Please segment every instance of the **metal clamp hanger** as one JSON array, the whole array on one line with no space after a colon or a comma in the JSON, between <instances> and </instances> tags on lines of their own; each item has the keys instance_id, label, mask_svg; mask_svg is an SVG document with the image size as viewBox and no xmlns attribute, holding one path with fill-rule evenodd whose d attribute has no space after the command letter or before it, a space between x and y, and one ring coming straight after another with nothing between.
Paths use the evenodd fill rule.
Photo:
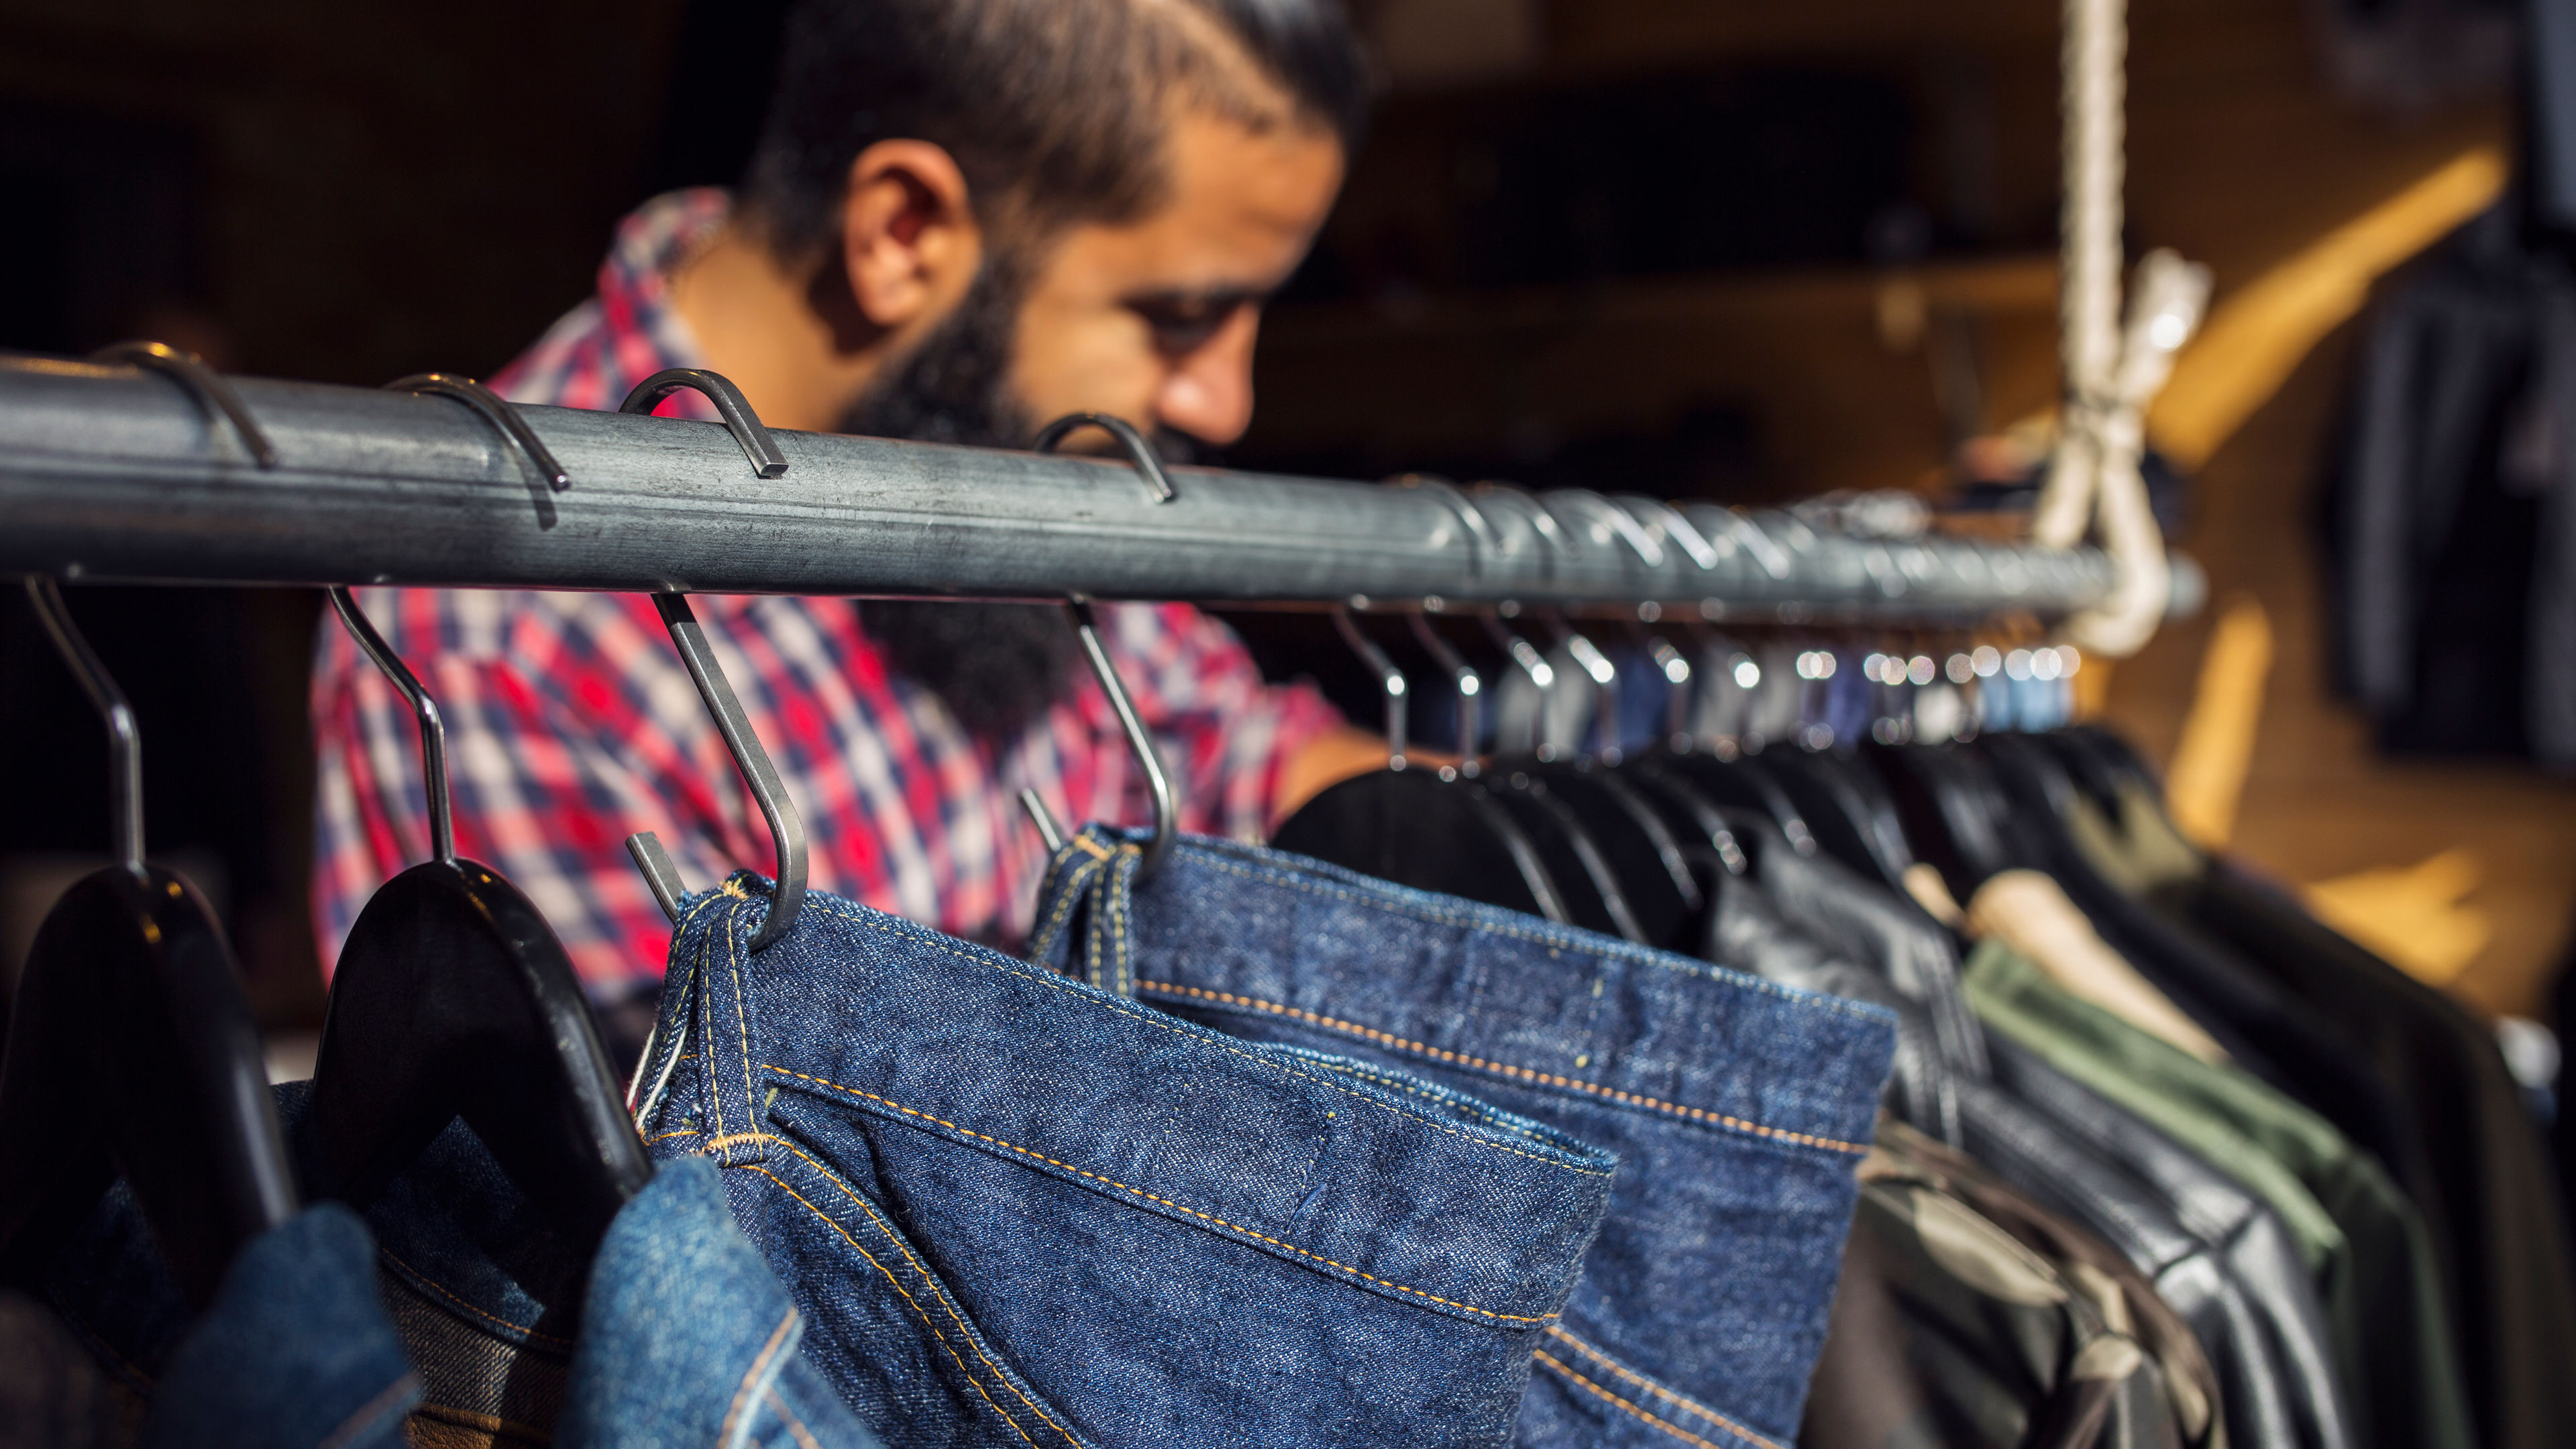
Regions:
<instances>
[{"instance_id":1,"label":"metal clamp hanger","mask_svg":"<svg viewBox=\"0 0 2576 1449\"><path fill-rule=\"evenodd\" d=\"M684 389L697 391L713 403L727 427L753 464L757 476L766 479L782 477L789 467L769 430L760 421L738 388L721 374L702 368L674 368L661 371L637 384L618 408L621 413L648 415L670 394Z\"/></svg>"},{"instance_id":2,"label":"metal clamp hanger","mask_svg":"<svg viewBox=\"0 0 2576 1449\"><path fill-rule=\"evenodd\" d=\"M1039 430L1032 444L1032 452L1053 453L1065 437L1083 427L1097 427L1111 434L1119 443L1146 483L1157 503L1174 502L1177 495L1156 452L1147 439L1130 423L1113 415L1081 410L1059 417Z\"/></svg>"},{"instance_id":3,"label":"metal clamp hanger","mask_svg":"<svg viewBox=\"0 0 2576 1449\"><path fill-rule=\"evenodd\" d=\"M1149 878L1159 867L1178 835L1174 794L1156 750L1098 634L1091 599L1077 597L1066 605L1089 665L1108 698L1126 736L1130 749L1145 777L1154 816L1154 832L1143 848L1139 879Z\"/></svg>"},{"instance_id":4,"label":"metal clamp hanger","mask_svg":"<svg viewBox=\"0 0 2576 1449\"><path fill-rule=\"evenodd\" d=\"M384 384L384 390L436 394L462 401L494 426L537 469L551 490L559 494L569 489L569 476L513 405L473 378L441 372L430 372L409 375Z\"/></svg>"},{"instance_id":5,"label":"metal clamp hanger","mask_svg":"<svg viewBox=\"0 0 2576 1449\"><path fill-rule=\"evenodd\" d=\"M783 938L795 925L807 886L808 850L804 826L777 773L721 667L685 594L667 593L653 596L657 609L774 839L776 872L770 913L748 948L755 954ZM629 835L627 848L665 914L677 922L679 899L686 893L672 861L652 831Z\"/></svg>"},{"instance_id":6,"label":"metal clamp hanger","mask_svg":"<svg viewBox=\"0 0 2576 1449\"><path fill-rule=\"evenodd\" d=\"M1147 784L1154 817L1154 832L1144 847L1139 878L1149 878L1157 870L1177 837L1176 806L1172 788L1150 737L1099 636L1092 599L1078 595L1065 604L1088 664L1111 704ZM1074 429L1096 425L1117 438L1158 502L1174 501L1175 493L1150 442L1128 422L1110 415L1080 411L1057 419L1039 431L1032 450L1051 453ZM1063 836L1032 792L1023 792L1023 802L1052 851Z\"/></svg>"},{"instance_id":7,"label":"metal clamp hanger","mask_svg":"<svg viewBox=\"0 0 2576 1449\"><path fill-rule=\"evenodd\" d=\"M261 469L274 469L279 459L263 429L227 382L195 354L158 341L137 340L115 343L91 353L89 361L100 363L124 363L173 377L202 404L226 418Z\"/></svg>"}]
</instances>

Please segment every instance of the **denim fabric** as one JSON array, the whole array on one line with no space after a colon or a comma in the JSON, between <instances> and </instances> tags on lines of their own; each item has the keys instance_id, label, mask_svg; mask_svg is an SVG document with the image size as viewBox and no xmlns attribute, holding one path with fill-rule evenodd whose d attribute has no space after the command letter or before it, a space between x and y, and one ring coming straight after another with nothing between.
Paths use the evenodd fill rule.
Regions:
<instances>
[{"instance_id":1,"label":"denim fabric","mask_svg":"<svg viewBox=\"0 0 2576 1449\"><path fill-rule=\"evenodd\" d=\"M391 1449L402 1444L405 1416L421 1398L421 1385L375 1285L371 1234L355 1213L335 1203L316 1204L245 1245L227 1268L212 1302L194 1319L159 1257L133 1197L118 1183L63 1252L46 1287L70 1330L125 1389L148 1401L136 1441L146 1446L331 1446L335 1449Z\"/></svg>"},{"instance_id":2,"label":"denim fabric","mask_svg":"<svg viewBox=\"0 0 2576 1449\"><path fill-rule=\"evenodd\" d=\"M1133 839L1095 828L1068 844L1053 863L1032 956L1239 1035L1270 1042L1323 1044L1424 1073L1616 1151L1621 1163L1608 1218L1560 1323L1549 1327L1519 1422L1520 1443L1775 1446L1793 1437L1818 1349L1894 1039L1884 1010L1779 986L1531 917L1399 887L1293 855L1183 836L1150 882L1139 882Z\"/></svg>"},{"instance_id":3,"label":"denim fabric","mask_svg":"<svg viewBox=\"0 0 2576 1449\"><path fill-rule=\"evenodd\" d=\"M334 1449L400 1449L406 1415L421 1396L421 1386L375 1288L372 1239L357 1215L337 1203L314 1205L245 1245L226 1269L214 1300L183 1338L161 1376L143 1431L146 1449L289 1449L292 1445Z\"/></svg>"},{"instance_id":4,"label":"denim fabric","mask_svg":"<svg viewBox=\"0 0 2576 1449\"><path fill-rule=\"evenodd\" d=\"M1033 1445L1497 1445L1508 1441L1534 1350L1556 1322L1610 1196L1612 1155L1438 1086L1316 1053L1249 1044L824 893L808 894L793 933L755 957L746 948L770 906L761 880L741 875L684 903L654 1050L646 1056L644 1131L656 1154L708 1156L723 1170L730 1206L809 1320L804 1347L844 1397L891 1442L1026 1449Z\"/></svg>"},{"instance_id":5,"label":"denim fabric","mask_svg":"<svg viewBox=\"0 0 2576 1449\"><path fill-rule=\"evenodd\" d=\"M351 1426L337 1445L552 1443L563 1449L696 1442L734 1449L874 1449L879 1445L798 1349L804 1325L757 1251L733 1224L713 1169L694 1160L669 1164L616 1216L592 1263L578 1260L461 1124L452 1124L367 1213L375 1241L347 1209L325 1203L253 1244L233 1266L221 1299L193 1326L128 1194L115 1189L62 1257L48 1288L67 1321L125 1388L150 1399L149 1443L323 1444L325 1437L298 1428ZM291 1138L301 1137L308 1088L300 1082L279 1089L280 1116ZM282 1399L248 1436L207 1437L224 1423L247 1423L262 1394ZM259 1274L265 1297L241 1287L248 1273ZM369 1395L398 1379L406 1394ZM292 1370L262 1370L292 1353Z\"/></svg>"},{"instance_id":6,"label":"denim fabric","mask_svg":"<svg viewBox=\"0 0 2576 1449\"><path fill-rule=\"evenodd\" d=\"M567 1396L555 1440L557 1449L612 1449L626 1445L701 1444L732 1449L880 1449L799 1349L806 1322L730 1216L715 1167L702 1158L666 1162L645 1190L616 1216L593 1265Z\"/></svg>"}]
</instances>

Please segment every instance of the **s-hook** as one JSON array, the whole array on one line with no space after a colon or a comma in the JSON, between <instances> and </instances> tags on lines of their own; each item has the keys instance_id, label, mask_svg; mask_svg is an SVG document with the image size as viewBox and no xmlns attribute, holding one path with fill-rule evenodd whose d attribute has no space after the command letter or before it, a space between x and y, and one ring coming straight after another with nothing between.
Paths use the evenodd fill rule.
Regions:
<instances>
[{"instance_id":1,"label":"s-hook","mask_svg":"<svg viewBox=\"0 0 2576 1449\"><path fill-rule=\"evenodd\" d=\"M441 372L429 372L405 376L384 385L384 390L436 394L460 400L494 426L537 469L553 492L562 493L570 487L568 475L514 406L472 378Z\"/></svg>"},{"instance_id":2,"label":"s-hook","mask_svg":"<svg viewBox=\"0 0 2576 1449\"><path fill-rule=\"evenodd\" d=\"M801 819L714 654L685 594L665 593L652 596L657 609L752 796L768 824L776 847L776 881L770 913L748 948L755 954L784 937L794 926L807 885L808 845ZM628 850L662 909L676 924L679 899L685 894L675 866L653 832L645 831L628 836Z\"/></svg>"},{"instance_id":3,"label":"s-hook","mask_svg":"<svg viewBox=\"0 0 2576 1449\"><path fill-rule=\"evenodd\" d=\"M713 403L725 424L753 464L757 477L774 480L788 472L788 464L769 431L760 421L738 388L722 375L707 369L672 367L639 382L620 405L621 413L647 415L669 394L685 389L699 392Z\"/></svg>"},{"instance_id":4,"label":"s-hook","mask_svg":"<svg viewBox=\"0 0 2576 1449\"><path fill-rule=\"evenodd\" d=\"M1082 427L1091 426L1101 428L1117 440L1146 483L1157 503L1168 503L1175 500L1176 493L1165 472L1159 457L1147 439L1131 423L1112 415L1086 411L1066 414L1045 425L1035 437L1031 450L1041 453L1053 453L1065 437Z\"/></svg>"},{"instance_id":5,"label":"s-hook","mask_svg":"<svg viewBox=\"0 0 2576 1449\"><path fill-rule=\"evenodd\" d=\"M1154 832L1144 847L1139 878L1154 875L1178 834L1173 791L1152 741L1099 637L1092 599L1076 593L1066 604L1087 662L1111 704L1147 784L1154 816ZM1099 426L1119 441L1158 502L1171 502L1176 495L1151 444L1127 421L1105 414L1076 412L1059 418L1042 428L1033 443L1033 452L1052 452L1069 433L1082 426ZM1022 803L1052 851L1062 834L1033 793L1023 792Z\"/></svg>"},{"instance_id":6,"label":"s-hook","mask_svg":"<svg viewBox=\"0 0 2576 1449\"><path fill-rule=\"evenodd\" d=\"M96 363L126 363L144 370L161 372L177 380L201 405L221 415L229 422L260 469L274 469L278 463L277 455L266 434L229 384L195 354L159 341L136 340L115 343L91 353L89 360Z\"/></svg>"}]
</instances>

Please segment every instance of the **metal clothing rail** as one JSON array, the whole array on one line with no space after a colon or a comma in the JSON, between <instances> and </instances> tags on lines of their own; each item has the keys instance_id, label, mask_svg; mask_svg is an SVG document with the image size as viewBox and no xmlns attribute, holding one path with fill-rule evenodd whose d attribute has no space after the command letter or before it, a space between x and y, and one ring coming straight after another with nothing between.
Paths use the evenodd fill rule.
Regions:
<instances>
[{"instance_id":1,"label":"metal clothing rail","mask_svg":"<svg viewBox=\"0 0 2576 1449\"><path fill-rule=\"evenodd\" d=\"M1566 491L1380 485L1171 467L1166 500L1129 462L786 432L771 435L783 467L755 462L723 425L533 405L516 410L550 468L479 407L458 396L239 379L229 390L256 427L246 429L184 380L124 366L0 358L0 572L98 581L531 587L620 591L1331 602L1354 598L1631 606L1650 601L1712 619L1934 623L2019 611L2054 618L2100 600L2114 581L2102 555L1950 538L1868 539L1815 530L1790 515Z\"/></svg>"}]
</instances>

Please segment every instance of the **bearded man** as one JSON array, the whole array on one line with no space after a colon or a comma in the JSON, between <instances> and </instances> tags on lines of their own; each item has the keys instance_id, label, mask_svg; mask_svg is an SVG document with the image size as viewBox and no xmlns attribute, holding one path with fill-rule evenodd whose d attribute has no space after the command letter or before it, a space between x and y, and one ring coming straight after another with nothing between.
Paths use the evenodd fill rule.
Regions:
<instances>
[{"instance_id":1,"label":"bearded man","mask_svg":"<svg viewBox=\"0 0 2576 1449\"><path fill-rule=\"evenodd\" d=\"M665 367L708 367L732 379L771 427L1022 447L1048 418L1083 409L1133 420L1174 456L1239 438L1252 415L1250 364L1261 303L1297 267L1336 194L1366 99L1360 52L1336 0L803 0L791 14L771 112L742 186L657 197L622 223L596 290L494 381L514 400L606 409ZM695 607L809 830L812 884L965 937L1006 945L1025 934L1044 850L1015 802L1028 786L1063 820L1138 818L1143 786L1113 712L1077 659L1061 612L1036 606L699 596ZM540 906L603 1006L650 998L670 932L621 842L654 829L692 884L771 863L769 839L649 602L633 595L368 589L361 601L441 705L448 733L458 849L498 867ZM1183 604L1104 606L1104 642L1173 773L1184 829L1254 837L1317 789L1386 758L1308 688L1267 686L1228 629ZM326 617L313 699L320 768L315 903L327 963L375 886L427 851L427 829L410 711ZM663 412L711 418L690 393Z\"/></svg>"}]
</instances>

